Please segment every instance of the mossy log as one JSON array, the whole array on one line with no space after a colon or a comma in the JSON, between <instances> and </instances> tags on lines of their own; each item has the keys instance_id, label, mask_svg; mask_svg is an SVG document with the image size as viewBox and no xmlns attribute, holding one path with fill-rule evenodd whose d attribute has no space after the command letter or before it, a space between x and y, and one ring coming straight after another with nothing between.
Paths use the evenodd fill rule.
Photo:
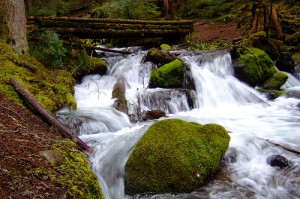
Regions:
<instances>
[{"instance_id":1,"label":"mossy log","mask_svg":"<svg viewBox=\"0 0 300 199\"><path fill-rule=\"evenodd\" d=\"M60 34L71 34L81 38L143 38L164 37L182 37L184 36L193 30L193 20L160 21L131 20L123 19L111 19L77 18L69 18L61 17L51 18L47 17L39 18L31 18L33 17L27 19L28 22L34 22L42 28L49 28L55 31Z\"/></svg>"},{"instance_id":2,"label":"mossy log","mask_svg":"<svg viewBox=\"0 0 300 199\"><path fill-rule=\"evenodd\" d=\"M43 108L27 90L15 79L11 77L10 82L14 87L18 93L22 95L30 104L44 119L57 128L62 136L62 137L71 139L79 148L86 152L91 153L92 149L85 143L74 133L61 122L49 113L48 113L46 109Z\"/></svg>"}]
</instances>

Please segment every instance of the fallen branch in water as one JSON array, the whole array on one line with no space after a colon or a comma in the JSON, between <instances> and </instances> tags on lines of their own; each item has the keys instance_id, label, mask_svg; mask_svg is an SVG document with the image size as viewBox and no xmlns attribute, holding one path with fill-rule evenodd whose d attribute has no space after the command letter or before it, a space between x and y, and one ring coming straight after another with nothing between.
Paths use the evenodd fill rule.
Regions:
<instances>
[{"instance_id":1,"label":"fallen branch in water","mask_svg":"<svg viewBox=\"0 0 300 199\"><path fill-rule=\"evenodd\" d=\"M14 87L18 93L22 95L38 113L47 121L55 127L57 128L62 137L71 139L80 149L89 153L92 153L92 149L85 143L73 132L61 122L40 105L30 93L23 87L21 85L16 79L12 78L11 77L10 82Z\"/></svg>"},{"instance_id":2,"label":"fallen branch in water","mask_svg":"<svg viewBox=\"0 0 300 199\"><path fill-rule=\"evenodd\" d=\"M276 143L272 141L271 141L268 139L266 139L266 141L272 144L280 147L288 151L298 154L300 154L300 151L296 149L283 145L279 144L280 143Z\"/></svg>"},{"instance_id":3,"label":"fallen branch in water","mask_svg":"<svg viewBox=\"0 0 300 199\"><path fill-rule=\"evenodd\" d=\"M115 50L107 48L92 46L85 45L85 47L84 45L85 49L90 50L99 50L107 52L110 52L124 54L130 54L133 52L119 50Z\"/></svg>"}]
</instances>

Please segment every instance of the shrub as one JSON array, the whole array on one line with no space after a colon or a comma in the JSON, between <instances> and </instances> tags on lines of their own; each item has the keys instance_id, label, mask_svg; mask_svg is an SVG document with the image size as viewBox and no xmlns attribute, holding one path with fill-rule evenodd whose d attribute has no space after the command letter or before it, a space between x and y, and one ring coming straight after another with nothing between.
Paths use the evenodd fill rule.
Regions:
<instances>
[{"instance_id":1,"label":"shrub","mask_svg":"<svg viewBox=\"0 0 300 199\"><path fill-rule=\"evenodd\" d=\"M66 54L67 50L63 47L63 42L59 39L59 35L56 33L52 31L46 30L47 31L42 31L38 33L37 32L36 39L38 41L29 43L30 53L34 57L41 62L46 66L54 68L62 68L63 66L63 60L66 59Z\"/></svg>"}]
</instances>

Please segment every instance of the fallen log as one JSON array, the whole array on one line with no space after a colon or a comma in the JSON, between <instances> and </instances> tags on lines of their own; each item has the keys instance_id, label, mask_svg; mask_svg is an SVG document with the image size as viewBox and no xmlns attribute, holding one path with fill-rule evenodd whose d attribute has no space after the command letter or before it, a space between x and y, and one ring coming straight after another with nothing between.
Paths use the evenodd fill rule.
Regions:
<instances>
[{"instance_id":1,"label":"fallen log","mask_svg":"<svg viewBox=\"0 0 300 199\"><path fill-rule=\"evenodd\" d=\"M300 154L300 151L296 149L290 147L277 143L274 142L269 140L270 139L266 139L266 141L276 146L278 146L288 151L298 154Z\"/></svg>"},{"instance_id":2,"label":"fallen log","mask_svg":"<svg viewBox=\"0 0 300 199\"><path fill-rule=\"evenodd\" d=\"M86 152L91 153L92 153L92 149L85 143L73 132L61 122L40 105L35 99L16 79L12 78L11 77L10 82L19 94L21 94L30 104L40 115L42 117L48 122L58 129L59 133L63 136L62 137L71 139L80 149Z\"/></svg>"},{"instance_id":3,"label":"fallen log","mask_svg":"<svg viewBox=\"0 0 300 199\"><path fill-rule=\"evenodd\" d=\"M86 46L84 46L86 50L99 50L107 52L110 52L124 54L131 54L132 52L127 51L115 50L107 48L92 46L84 45Z\"/></svg>"}]
</instances>

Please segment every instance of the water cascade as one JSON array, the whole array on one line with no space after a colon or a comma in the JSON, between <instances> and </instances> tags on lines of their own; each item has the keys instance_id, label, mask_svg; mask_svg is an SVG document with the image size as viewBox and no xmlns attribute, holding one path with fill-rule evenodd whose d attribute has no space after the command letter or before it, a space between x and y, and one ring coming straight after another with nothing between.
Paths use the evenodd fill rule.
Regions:
<instances>
[{"instance_id":1,"label":"water cascade","mask_svg":"<svg viewBox=\"0 0 300 199\"><path fill-rule=\"evenodd\" d=\"M94 153L90 159L92 167L98 178L106 199L141 198L300 198L300 156L269 143L267 139L300 150L300 118L299 99L282 96L273 101L269 101L262 95L234 77L230 54L226 51L195 53L183 51L177 53L179 57L190 69L194 80L195 88L192 106L186 91L160 88L152 89L147 88L151 69L153 68L151 63L142 63L142 59L146 52L134 47L135 53L126 57L109 54L106 55L105 60L109 65L109 72L105 76L95 75L86 76L81 83L75 86L75 95L78 105L78 110L72 113L64 109L57 113L61 120L70 126L86 142L94 149ZM208 123L216 123L225 127L230 133L230 146L224 158L221 175L207 185L191 193L172 194L168 193L152 196L126 196L124 192L124 166L131 150L142 135L154 121L136 122L144 111L157 109L164 110L169 117L178 118L203 124ZM112 108L115 101L112 97L112 89L118 79L122 79L125 83L130 117ZM272 168L267 162L267 158L273 155L281 155L287 158L290 166L284 169ZM300 81L291 76L283 88L299 92Z\"/></svg>"}]
</instances>

